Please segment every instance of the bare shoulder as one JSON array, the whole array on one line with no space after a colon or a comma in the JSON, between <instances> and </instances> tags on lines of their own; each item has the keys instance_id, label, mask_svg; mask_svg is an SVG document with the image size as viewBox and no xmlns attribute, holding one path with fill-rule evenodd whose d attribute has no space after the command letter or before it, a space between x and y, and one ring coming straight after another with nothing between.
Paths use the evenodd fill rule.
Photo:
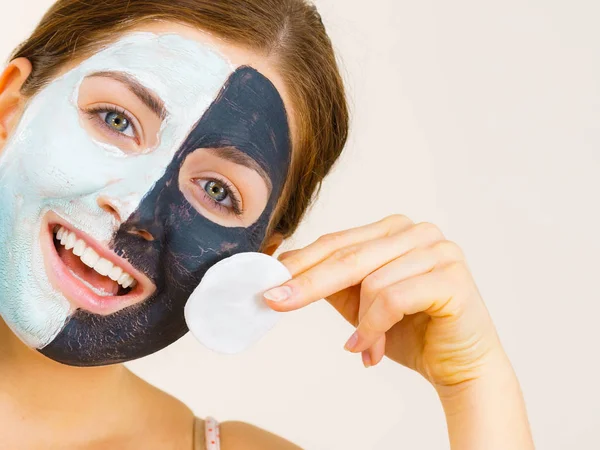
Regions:
<instances>
[{"instance_id":1,"label":"bare shoulder","mask_svg":"<svg viewBox=\"0 0 600 450\"><path fill-rule=\"evenodd\" d=\"M134 376L132 380L132 388L135 392L138 401L136 420L132 422L133 431L137 437L137 448L160 449L183 449L187 450L193 448L194 414L184 403L163 391ZM147 440L147 446L140 447L140 443Z\"/></svg>"},{"instance_id":2,"label":"bare shoulder","mask_svg":"<svg viewBox=\"0 0 600 450\"><path fill-rule=\"evenodd\" d=\"M279 436L250 424L243 422L232 421L230 422L225 422L221 424L221 450L302 450L301 448Z\"/></svg>"},{"instance_id":3,"label":"bare shoulder","mask_svg":"<svg viewBox=\"0 0 600 450\"><path fill-rule=\"evenodd\" d=\"M135 444L132 448L186 450L196 448L204 449L204 420L196 419L190 409L179 400L138 378L133 375L132 380L131 391L135 391L135 396L138 400L136 419L132 423L132 433L135 437ZM281 437L248 423L236 421L220 423L221 450L303 450ZM120 448L130 448L129 446L121 446Z\"/></svg>"}]
</instances>

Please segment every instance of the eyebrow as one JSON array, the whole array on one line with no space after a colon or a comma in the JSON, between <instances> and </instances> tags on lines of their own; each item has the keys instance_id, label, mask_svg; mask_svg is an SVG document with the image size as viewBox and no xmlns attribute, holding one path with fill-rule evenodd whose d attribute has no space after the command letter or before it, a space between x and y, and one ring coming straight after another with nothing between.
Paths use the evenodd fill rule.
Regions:
<instances>
[{"instance_id":1,"label":"eyebrow","mask_svg":"<svg viewBox=\"0 0 600 450\"><path fill-rule=\"evenodd\" d=\"M213 155L231 162L248 168L258 173L266 184L269 192L272 190L272 182L266 171L250 156L235 147L225 147L221 148L210 148L206 150Z\"/></svg>"},{"instance_id":2,"label":"eyebrow","mask_svg":"<svg viewBox=\"0 0 600 450\"><path fill-rule=\"evenodd\" d=\"M168 115L164 102L151 91L131 76L123 72L103 71L92 73L89 77L98 77L109 78L119 82L127 86L132 93L141 101L158 117L163 121Z\"/></svg>"}]
</instances>

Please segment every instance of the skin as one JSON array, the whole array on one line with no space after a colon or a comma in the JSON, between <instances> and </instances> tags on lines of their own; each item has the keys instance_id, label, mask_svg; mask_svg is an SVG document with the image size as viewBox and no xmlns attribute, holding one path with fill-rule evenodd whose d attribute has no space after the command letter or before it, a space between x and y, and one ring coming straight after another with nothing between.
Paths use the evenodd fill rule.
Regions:
<instances>
[{"instance_id":1,"label":"skin","mask_svg":"<svg viewBox=\"0 0 600 450\"><path fill-rule=\"evenodd\" d=\"M268 304L277 311L292 311L325 297L343 317L357 327L356 337L349 340L346 348L355 353L361 353L365 366L377 365L384 356L422 374L436 389L446 413L452 449L533 449L523 400L517 380L458 246L447 241L436 227L428 224L414 224L404 216L393 216L374 224L325 236L307 247L280 256L295 277L279 289L266 294ZM184 404L142 381L121 365L87 368L60 365L25 346L0 320L0 421L3 427L3 444L9 448L51 448L192 449L193 414ZM27 102L19 90L32 70L28 60L20 59L12 62L0 77L0 151L16 125ZM221 425L222 449L294 449L298 447L273 434L241 422L228 422ZM270 78L280 92L290 116L291 128L294 136L293 107L271 61L261 55L212 40L232 61L252 66ZM173 24L156 24L146 30L178 33L205 42L212 39L201 32ZM271 255L282 241L282 236L273 235L265 243L265 252ZM95 406L81 415L81 398Z\"/></svg>"},{"instance_id":2,"label":"skin","mask_svg":"<svg viewBox=\"0 0 600 450\"><path fill-rule=\"evenodd\" d=\"M0 320L0 397L0 419L3 424L2 442L8 448L103 448L192 449L194 415L186 406L136 377L121 365L80 368L58 364L26 346ZM242 166L218 158L216 153L208 149L194 153L184 164L181 176L183 180L220 175L231 183L243 201L244 212L240 217L230 214L206 201L199 190L187 185L184 193L190 202L206 216L223 227L238 227L251 225L263 211L268 199L268 189L260 175ZM81 114L81 124L85 130L99 140L119 147L128 152L139 152L153 146L159 124L146 107L114 80L96 77L87 81L78 105L83 109L100 104L109 103L126 108L143 128L139 142L129 141L124 145L123 138L107 132L86 114ZM21 88L31 72L30 61L20 59L12 62L0 77L0 151L4 148L30 101L21 95ZM182 26L163 24L134 30L179 35L216 48L235 66L251 66L270 79L283 99L287 109L293 114L285 89L268 59L242 49L233 48L205 34ZM252 433L263 437L264 442L286 445L285 441L247 425L234 423L223 424L225 438L235 443L236 436ZM116 223L126 220L116 199L108 197L99 200L105 210L113 214ZM266 252L274 251L281 240L281 236L273 236L262 245ZM82 398L86 398L95 407L81 415ZM77 66L81 61L73 61L69 67L64 67L59 76ZM293 116L289 122L293 129Z\"/></svg>"},{"instance_id":3,"label":"skin","mask_svg":"<svg viewBox=\"0 0 600 450\"><path fill-rule=\"evenodd\" d=\"M439 396L445 411L452 450L503 449L528 450L534 448L522 395L518 381L500 342L491 319L468 268L463 253L457 244L446 240L439 228L429 223L414 224L407 216L395 215L370 225L324 236L306 248L282 254L280 258L294 276L291 281L265 294L271 307L278 311L292 311L324 298L348 321L357 328L345 346L346 350L361 355L365 367L375 366L385 356L397 363L418 372L432 384Z\"/></svg>"},{"instance_id":4,"label":"skin","mask_svg":"<svg viewBox=\"0 0 600 450\"><path fill-rule=\"evenodd\" d=\"M157 351L172 343L188 331L183 316L183 306L210 266L235 252L256 251L261 247L270 218L286 178L290 149L286 114L281 99L272 84L255 69L246 66L236 69L217 98L194 127L168 166L165 173L126 220L121 223L109 246L118 256L124 256L133 267L138 268L156 285L156 292L145 299L139 295L140 304L105 317L89 309L81 297L71 296L82 305L52 342L41 350L43 354L60 362L73 365L103 365L128 361ZM250 200L260 189L250 189L228 170L218 168L206 155L225 162L228 155L234 158L230 163L241 168L244 162L256 167L258 180L264 193L269 185L268 203L262 202L257 209ZM114 200L128 197L127 187L136 178L132 170L122 165L130 162L135 170L136 157L125 161L119 158L112 172L121 171L124 180L119 194L113 193ZM209 197L206 188L214 176L227 196L219 203ZM225 223L233 217L239 220L239 214L252 220L248 227L232 227ZM171 123L190 123L174 108ZM174 47L182 37L169 35ZM148 240L139 235L140 230L153 236ZM228 195L239 203L239 211ZM226 189L236 190L238 194L229 194ZM151 34L150 43L157 35ZM219 219L224 225L214 223ZM104 180L110 181L110 173ZM208 79L205 85L212 86ZM198 86L190 81L189 86Z\"/></svg>"},{"instance_id":5,"label":"skin","mask_svg":"<svg viewBox=\"0 0 600 450\"><path fill-rule=\"evenodd\" d=\"M234 253L260 250L265 239L269 222L285 182L291 156L291 143L285 106L275 86L261 73L247 65L232 64L227 56L210 45L173 33L126 32L91 55L63 76L52 80L31 98L14 134L5 147L0 162L0 189L4 214L0 221L0 244L5 250L0 259L0 277L5 284L0 301L0 316L25 343L58 362L78 366L96 366L120 363L151 354L176 341L188 331L183 314L186 302L210 266ZM240 173L244 168L255 177Z\"/></svg>"}]
</instances>

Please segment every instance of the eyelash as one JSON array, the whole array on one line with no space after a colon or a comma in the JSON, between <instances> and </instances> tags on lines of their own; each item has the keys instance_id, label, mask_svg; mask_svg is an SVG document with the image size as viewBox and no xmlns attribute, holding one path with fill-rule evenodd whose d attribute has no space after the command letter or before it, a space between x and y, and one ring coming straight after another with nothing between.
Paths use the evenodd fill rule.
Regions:
<instances>
[{"instance_id":1,"label":"eyelash","mask_svg":"<svg viewBox=\"0 0 600 450\"><path fill-rule=\"evenodd\" d=\"M114 113L121 114L126 117L136 136L135 140L139 145L139 134L131 114L125 110L112 105L107 105L90 108L83 110L91 120L97 121L106 131L121 139L133 139L124 134L109 127L104 120L99 117L99 114L106 113ZM209 196L203 187L199 185L202 195L216 208L224 211L229 214L234 214L240 217L243 213L241 205L241 201L237 195L232 185L227 181L223 179L213 178L206 178L205 181L221 183L224 187L232 203L232 208L224 206ZM200 179L196 179L195 182Z\"/></svg>"},{"instance_id":2,"label":"eyelash","mask_svg":"<svg viewBox=\"0 0 600 450\"><path fill-rule=\"evenodd\" d=\"M122 108L111 105L104 105L102 106L94 107L82 110L86 113L90 119L95 121L108 132L122 139L134 140L138 145L140 141L139 137L140 135L135 124L135 120L129 112ZM123 133L113 129L103 120L98 116L103 113L111 114L112 113L121 114L125 116L133 130L135 138L131 138Z\"/></svg>"},{"instance_id":3,"label":"eyelash","mask_svg":"<svg viewBox=\"0 0 600 450\"><path fill-rule=\"evenodd\" d=\"M223 179L215 178L204 178L202 179L195 179L194 181L200 189L203 196L217 208L224 211L229 214L234 214L237 216L241 216L243 212L241 205L241 201L237 195L232 185L227 181ZM209 196L204 187L203 187L197 182L201 180L207 182L215 182L219 183L223 185L232 203L232 207L230 208L224 206Z\"/></svg>"}]
</instances>

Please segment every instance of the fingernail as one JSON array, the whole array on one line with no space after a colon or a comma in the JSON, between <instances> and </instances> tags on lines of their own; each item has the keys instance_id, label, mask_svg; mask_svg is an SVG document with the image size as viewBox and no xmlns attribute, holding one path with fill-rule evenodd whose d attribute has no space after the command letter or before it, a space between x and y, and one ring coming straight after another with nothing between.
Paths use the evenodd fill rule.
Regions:
<instances>
[{"instance_id":1,"label":"fingernail","mask_svg":"<svg viewBox=\"0 0 600 450\"><path fill-rule=\"evenodd\" d=\"M365 367L365 368L369 368L372 367L372 362L371 357L369 353L369 351L363 351L362 354L362 360Z\"/></svg>"},{"instance_id":2,"label":"fingernail","mask_svg":"<svg viewBox=\"0 0 600 450\"><path fill-rule=\"evenodd\" d=\"M282 302L289 299L292 293L292 289L288 286L281 286L270 290L264 293L264 297L269 300L275 302Z\"/></svg>"},{"instance_id":3,"label":"fingernail","mask_svg":"<svg viewBox=\"0 0 600 450\"><path fill-rule=\"evenodd\" d=\"M358 332L355 332L350 338L345 345L344 348L348 351L352 352L356 346L358 342Z\"/></svg>"}]
</instances>

